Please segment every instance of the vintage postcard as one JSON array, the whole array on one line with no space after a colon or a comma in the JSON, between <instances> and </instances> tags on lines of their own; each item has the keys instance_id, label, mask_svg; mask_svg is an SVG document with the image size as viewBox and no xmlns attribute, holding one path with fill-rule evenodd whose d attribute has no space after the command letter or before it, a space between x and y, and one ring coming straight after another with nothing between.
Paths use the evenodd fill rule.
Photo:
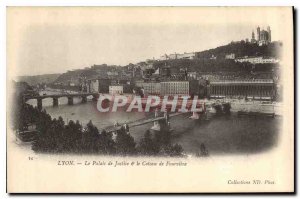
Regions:
<instances>
[{"instance_id":1,"label":"vintage postcard","mask_svg":"<svg viewBox=\"0 0 300 199\"><path fill-rule=\"evenodd\" d=\"M294 72L293 7L7 7L7 189L8 193L199 193L294 192Z\"/></svg>"}]
</instances>

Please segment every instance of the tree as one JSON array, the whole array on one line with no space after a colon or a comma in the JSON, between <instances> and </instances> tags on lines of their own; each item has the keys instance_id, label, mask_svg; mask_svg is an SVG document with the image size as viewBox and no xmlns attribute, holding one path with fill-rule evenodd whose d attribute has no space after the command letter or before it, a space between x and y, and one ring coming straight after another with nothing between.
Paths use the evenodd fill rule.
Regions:
<instances>
[{"instance_id":1,"label":"tree","mask_svg":"<svg viewBox=\"0 0 300 199\"><path fill-rule=\"evenodd\" d=\"M137 151L135 145L136 147L136 144L133 137L128 133L126 131L124 127L120 127L122 128L119 130L117 130L116 143L116 153L120 155L131 155L136 154Z\"/></svg>"},{"instance_id":2,"label":"tree","mask_svg":"<svg viewBox=\"0 0 300 199\"><path fill-rule=\"evenodd\" d=\"M173 157L178 156L183 156L183 149L181 145L177 144L173 145L169 144L169 145L164 146L163 150L163 154L169 156Z\"/></svg>"},{"instance_id":3,"label":"tree","mask_svg":"<svg viewBox=\"0 0 300 199\"><path fill-rule=\"evenodd\" d=\"M204 143L201 143L200 147L200 151L196 154L196 156L201 157L205 157L209 156L208 151Z\"/></svg>"},{"instance_id":4,"label":"tree","mask_svg":"<svg viewBox=\"0 0 300 199\"><path fill-rule=\"evenodd\" d=\"M172 146L171 146L169 154L171 156L182 156L183 155L182 152L183 154L183 149L181 145L177 144L176 144Z\"/></svg>"},{"instance_id":5,"label":"tree","mask_svg":"<svg viewBox=\"0 0 300 199\"><path fill-rule=\"evenodd\" d=\"M100 148L97 142L99 138L99 132L97 128L92 124L92 120L91 122L90 120L83 132L82 143L82 152L85 153L95 153L99 152L99 148Z\"/></svg>"},{"instance_id":6,"label":"tree","mask_svg":"<svg viewBox=\"0 0 300 199\"><path fill-rule=\"evenodd\" d=\"M159 153L160 151L160 147L159 143L154 141L151 136L151 134L149 130L147 130L140 142L139 146L139 150L141 154L146 155L155 155Z\"/></svg>"},{"instance_id":7,"label":"tree","mask_svg":"<svg viewBox=\"0 0 300 199\"><path fill-rule=\"evenodd\" d=\"M102 131L99 137L99 145L100 143L102 153L107 154L115 154L116 152L115 142L114 141L112 137L112 133L107 133L106 131Z\"/></svg>"}]
</instances>

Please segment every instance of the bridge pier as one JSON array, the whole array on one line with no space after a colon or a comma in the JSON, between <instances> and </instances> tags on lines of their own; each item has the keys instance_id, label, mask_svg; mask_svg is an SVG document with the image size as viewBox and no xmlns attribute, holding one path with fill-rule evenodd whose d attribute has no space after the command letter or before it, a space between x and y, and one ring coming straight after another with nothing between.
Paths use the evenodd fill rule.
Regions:
<instances>
[{"instance_id":1,"label":"bridge pier","mask_svg":"<svg viewBox=\"0 0 300 199\"><path fill-rule=\"evenodd\" d=\"M161 127L159 121L154 121L154 124L151 128L152 130L159 131L161 130ZM156 109L155 112L154 117L157 118L158 116L158 109Z\"/></svg>"},{"instance_id":2,"label":"bridge pier","mask_svg":"<svg viewBox=\"0 0 300 199\"><path fill-rule=\"evenodd\" d=\"M37 100L37 106L38 110L42 110L42 100L43 99L39 98Z\"/></svg>"},{"instance_id":3,"label":"bridge pier","mask_svg":"<svg viewBox=\"0 0 300 199\"><path fill-rule=\"evenodd\" d=\"M198 113L197 112L193 112L193 115L189 118L192 119L199 119L200 117Z\"/></svg>"},{"instance_id":4,"label":"bridge pier","mask_svg":"<svg viewBox=\"0 0 300 199\"><path fill-rule=\"evenodd\" d=\"M58 105L58 98L53 98L53 107L57 107Z\"/></svg>"},{"instance_id":5,"label":"bridge pier","mask_svg":"<svg viewBox=\"0 0 300 199\"><path fill-rule=\"evenodd\" d=\"M171 126L169 114L168 112L165 112L164 115L165 120L161 121L160 125L161 125L162 128L168 131L172 130L171 129Z\"/></svg>"},{"instance_id":6,"label":"bridge pier","mask_svg":"<svg viewBox=\"0 0 300 199\"><path fill-rule=\"evenodd\" d=\"M162 129L166 129L167 131L171 130L169 118L169 116L168 112L165 112L164 115L164 119L158 121L154 121L154 125L151 128L151 130L160 131ZM156 108L155 113L155 118L159 117L158 116L158 111Z\"/></svg>"},{"instance_id":7,"label":"bridge pier","mask_svg":"<svg viewBox=\"0 0 300 199\"><path fill-rule=\"evenodd\" d=\"M87 101L87 96L82 96L82 103L86 103Z\"/></svg>"},{"instance_id":8,"label":"bridge pier","mask_svg":"<svg viewBox=\"0 0 300 199\"><path fill-rule=\"evenodd\" d=\"M73 105L73 97L68 97L68 105Z\"/></svg>"},{"instance_id":9,"label":"bridge pier","mask_svg":"<svg viewBox=\"0 0 300 199\"><path fill-rule=\"evenodd\" d=\"M151 128L151 130L160 131L161 129L161 127L159 121L154 121L154 124Z\"/></svg>"}]
</instances>

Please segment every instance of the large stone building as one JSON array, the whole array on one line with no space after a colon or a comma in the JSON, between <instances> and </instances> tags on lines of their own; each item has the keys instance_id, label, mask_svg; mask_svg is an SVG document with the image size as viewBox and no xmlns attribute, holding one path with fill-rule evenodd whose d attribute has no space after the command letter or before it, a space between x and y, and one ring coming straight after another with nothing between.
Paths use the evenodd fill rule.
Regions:
<instances>
[{"instance_id":1,"label":"large stone building","mask_svg":"<svg viewBox=\"0 0 300 199\"><path fill-rule=\"evenodd\" d=\"M82 89L81 90L82 92L103 93L109 93L109 86L111 83L111 79L94 78L96 79L91 79L83 81L81 85Z\"/></svg>"},{"instance_id":2,"label":"large stone building","mask_svg":"<svg viewBox=\"0 0 300 199\"><path fill-rule=\"evenodd\" d=\"M189 95L189 81L168 81L166 82L161 82L161 95Z\"/></svg>"},{"instance_id":3,"label":"large stone building","mask_svg":"<svg viewBox=\"0 0 300 199\"><path fill-rule=\"evenodd\" d=\"M252 33L252 37L251 42L254 43L258 43L259 46L260 44L260 46L269 44L271 41L271 30L269 25L267 28L267 30L262 29L261 30L259 26L257 28L257 39L255 39L255 35L253 30Z\"/></svg>"},{"instance_id":4,"label":"large stone building","mask_svg":"<svg viewBox=\"0 0 300 199\"><path fill-rule=\"evenodd\" d=\"M223 98L227 97L234 98L242 98L263 99L272 99L274 98L276 93L275 92L276 88L273 80L271 79L258 79L254 80L226 80L214 81L210 82L210 84L208 88L209 96L213 98Z\"/></svg>"},{"instance_id":5,"label":"large stone building","mask_svg":"<svg viewBox=\"0 0 300 199\"><path fill-rule=\"evenodd\" d=\"M160 95L161 87L161 86L160 82L140 82L137 84L135 84L144 90L144 95Z\"/></svg>"},{"instance_id":6,"label":"large stone building","mask_svg":"<svg viewBox=\"0 0 300 199\"><path fill-rule=\"evenodd\" d=\"M144 94L147 95L158 95L162 96L167 95L189 95L190 93L190 86L189 81L164 81L162 82L137 82L136 85L144 90ZM199 85L196 86L193 83L193 91L196 95L197 91L197 86L199 87Z\"/></svg>"},{"instance_id":7,"label":"large stone building","mask_svg":"<svg viewBox=\"0 0 300 199\"><path fill-rule=\"evenodd\" d=\"M99 83L98 79L91 79L93 80L89 80L89 85L88 83L89 87L89 92L94 93L98 93L99 91Z\"/></svg>"},{"instance_id":8,"label":"large stone building","mask_svg":"<svg viewBox=\"0 0 300 199\"><path fill-rule=\"evenodd\" d=\"M167 60L182 59L194 59L196 55L196 53L194 52L187 53L185 52L182 54L176 53L167 55L167 54L161 56L160 59L161 60Z\"/></svg>"},{"instance_id":9,"label":"large stone building","mask_svg":"<svg viewBox=\"0 0 300 199\"><path fill-rule=\"evenodd\" d=\"M123 94L123 85L110 85L109 88L109 94L114 95L118 95Z\"/></svg>"}]
</instances>

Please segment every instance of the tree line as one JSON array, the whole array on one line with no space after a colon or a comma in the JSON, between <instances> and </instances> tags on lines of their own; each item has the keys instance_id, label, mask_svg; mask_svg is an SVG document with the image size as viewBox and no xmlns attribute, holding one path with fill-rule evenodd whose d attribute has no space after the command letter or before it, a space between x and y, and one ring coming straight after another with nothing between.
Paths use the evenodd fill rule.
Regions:
<instances>
[{"instance_id":1,"label":"tree line","mask_svg":"<svg viewBox=\"0 0 300 199\"><path fill-rule=\"evenodd\" d=\"M32 149L36 152L49 153L65 153L88 154L118 155L125 156L131 155L150 156L183 156L183 148L178 144L171 144L171 134L168 130L163 129L159 132L153 133L146 131L142 139L137 143L127 130L123 126L113 134L105 131L99 131L97 127L91 121L85 126L81 125L79 121L70 120L67 124L64 122L62 117L52 119L50 115L44 110L41 111L29 104L23 103L20 107L15 110L14 127L17 130L21 131L27 129L28 124L35 124L37 133L32 145Z\"/></svg>"}]
</instances>

